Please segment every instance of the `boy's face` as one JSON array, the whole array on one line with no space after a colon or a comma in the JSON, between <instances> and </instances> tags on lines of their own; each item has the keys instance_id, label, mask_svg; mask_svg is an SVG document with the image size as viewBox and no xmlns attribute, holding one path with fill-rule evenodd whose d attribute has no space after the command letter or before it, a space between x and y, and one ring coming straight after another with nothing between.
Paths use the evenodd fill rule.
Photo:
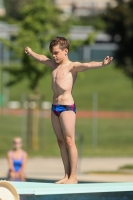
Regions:
<instances>
[{"instance_id":1,"label":"boy's face","mask_svg":"<svg viewBox=\"0 0 133 200\"><path fill-rule=\"evenodd\" d=\"M61 61L65 59L64 58L67 56L68 52L68 49L63 49L65 50L60 49L59 45L54 46L52 49L52 53L51 51L54 61L57 63L63 62Z\"/></svg>"}]
</instances>

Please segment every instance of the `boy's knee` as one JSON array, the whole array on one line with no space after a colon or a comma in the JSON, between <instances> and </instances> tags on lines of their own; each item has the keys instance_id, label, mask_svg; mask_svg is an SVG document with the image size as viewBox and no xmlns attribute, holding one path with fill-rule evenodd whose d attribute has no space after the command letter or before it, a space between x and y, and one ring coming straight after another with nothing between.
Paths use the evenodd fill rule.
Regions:
<instances>
[{"instance_id":1,"label":"boy's knee","mask_svg":"<svg viewBox=\"0 0 133 200\"><path fill-rule=\"evenodd\" d=\"M65 144L65 143L63 139L57 139L59 147L60 146L66 145Z\"/></svg>"},{"instance_id":2,"label":"boy's knee","mask_svg":"<svg viewBox=\"0 0 133 200\"><path fill-rule=\"evenodd\" d=\"M67 136L66 138L66 142L67 148L71 148L75 143L72 139L71 137Z\"/></svg>"}]
</instances>

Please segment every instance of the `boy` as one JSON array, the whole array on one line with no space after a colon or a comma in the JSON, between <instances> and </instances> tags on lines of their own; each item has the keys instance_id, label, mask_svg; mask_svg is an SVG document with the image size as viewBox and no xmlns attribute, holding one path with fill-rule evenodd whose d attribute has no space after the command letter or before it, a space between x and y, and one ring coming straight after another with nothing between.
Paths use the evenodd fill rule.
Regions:
<instances>
[{"instance_id":1,"label":"boy","mask_svg":"<svg viewBox=\"0 0 133 200\"><path fill-rule=\"evenodd\" d=\"M75 134L76 106L73 99L72 94L72 90L77 77L77 73L84 71L89 69L102 67L107 65L111 62L113 58L108 56L105 58L103 62L93 62L87 63L73 62L69 60L68 55L69 47L69 43L67 39L63 37L57 37L51 41L49 48L51 53L52 53L53 59L50 59L43 55L40 55L34 52L28 47L25 48L25 53L33 58L38 61L46 65L52 69L52 80L53 100L51 116L52 124L54 131L56 135L60 150L62 159L64 166L65 174L64 178L55 183L62 184L74 184L78 182L77 179L76 172L78 156L77 149L75 143Z\"/></svg>"}]
</instances>

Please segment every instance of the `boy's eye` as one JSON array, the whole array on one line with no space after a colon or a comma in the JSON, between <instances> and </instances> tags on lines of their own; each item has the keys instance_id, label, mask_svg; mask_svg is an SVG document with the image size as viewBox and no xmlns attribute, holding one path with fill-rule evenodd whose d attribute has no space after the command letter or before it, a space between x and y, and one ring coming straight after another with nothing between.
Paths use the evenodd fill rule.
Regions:
<instances>
[{"instance_id":1,"label":"boy's eye","mask_svg":"<svg viewBox=\"0 0 133 200\"><path fill-rule=\"evenodd\" d=\"M57 55L59 53L57 52L53 52L54 55Z\"/></svg>"}]
</instances>

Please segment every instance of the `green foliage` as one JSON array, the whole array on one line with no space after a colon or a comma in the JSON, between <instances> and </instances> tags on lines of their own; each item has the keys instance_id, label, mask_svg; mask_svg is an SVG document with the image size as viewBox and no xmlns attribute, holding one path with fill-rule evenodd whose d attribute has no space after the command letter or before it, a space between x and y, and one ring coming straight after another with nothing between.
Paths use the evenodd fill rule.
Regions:
<instances>
[{"instance_id":1,"label":"green foliage","mask_svg":"<svg viewBox=\"0 0 133 200\"><path fill-rule=\"evenodd\" d=\"M92 15L82 17L78 17L73 19L73 23L74 25L87 26L92 26L97 30L104 30L106 28L106 24L101 15L99 14L100 15L90 16Z\"/></svg>"},{"instance_id":2,"label":"green foliage","mask_svg":"<svg viewBox=\"0 0 133 200\"><path fill-rule=\"evenodd\" d=\"M127 170L133 170L133 165L125 165L121 167L120 166L119 170L124 170L122 169Z\"/></svg>"},{"instance_id":3,"label":"green foliage","mask_svg":"<svg viewBox=\"0 0 133 200\"><path fill-rule=\"evenodd\" d=\"M93 32L89 34L86 40L75 40L71 41L70 47L70 51L73 51L82 46L87 45L92 45L95 41L95 39L97 32Z\"/></svg>"},{"instance_id":4,"label":"green foliage","mask_svg":"<svg viewBox=\"0 0 133 200\"><path fill-rule=\"evenodd\" d=\"M45 3L43 0L35 1L37 0L32 0L32 2L30 1L23 6L21 10L21 16L23 20L21 21L20 22L20 29L15 41L11 41L13 42L9 44L10 48L14 53L16 57L20 59L20 67L15 69L10 69L11 75L12 73L12 78L8 85L11 85L25 78L27 78L29 82L30 88L35 91L37 89L40 79L46 75L50 70L45 66L35 62L32 58L28 57L24 52L25 45L30 47L36 52L40 54L45 54L46 56L50 56L48 49L48 45L50 41L52 38L57 36L58 35L63 35L67 36L67 32L69 27L69 23L65 22L65 26L64 23L60 17L61 11L56 8L52 0L45 0Z\"/></svg>"},{"instance_id":5,"label":"green foliage","mask_svg":"<svg viewBox=\"0 0 133 200\"><path fill-rule=\"evenodd\" d=\"M108 7L106 14L103 15L103 19L104 19L107 25L107 32L112 35L112 40L114 40L118 45L118 51L116 52L116 56L117 66L124 70L124 71L133 81L133 55L132 57L133 42L133 0L126 1L122 0L115 0L117 4L117 6L115 7Z\"/></svg>"},{"instance_id":6,"label":"green foliage","mask_svg":"<svg viewBox=\"0 0 133 200\"><path fill-rule=\"evenodd\" d=\"M70 41L70 50L71 52L77 50L78 49L79 51L79 48L84 46L85 45L91 45L95 43L95 39L97 32L96 31L91 33L90 33L86 39L85 40L81 40L77 39L79 40L74 40Z\"/></svg>"},{"instance_id":7,"label":"green foliage","mask_svg":"<svg viewBox=\"0 0 133 200\"><path fill-rule=\"evenodd\" d=\"M7 21L16 20L22 20L22 17L20 11L26 2L28 2L31 0L4 0L4 4L6 9L6 14L5 18Z\"/></svg>"}]
</instances>

